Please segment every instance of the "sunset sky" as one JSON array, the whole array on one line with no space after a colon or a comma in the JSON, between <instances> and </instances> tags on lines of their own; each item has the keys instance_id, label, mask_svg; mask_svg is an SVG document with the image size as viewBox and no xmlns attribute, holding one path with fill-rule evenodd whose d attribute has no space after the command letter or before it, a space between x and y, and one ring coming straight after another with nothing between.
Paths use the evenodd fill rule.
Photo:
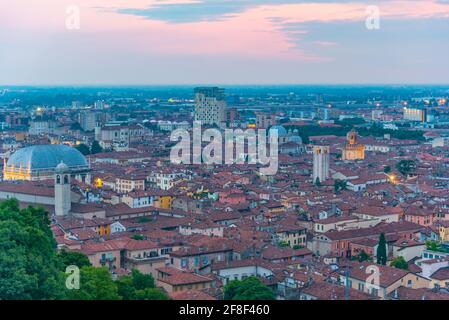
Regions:
<instances>
[{"instance_id":1,"label":"sunset sky","mask_svg":"<svg viewBox=\"0 0 449 320\"><path fill-rule=\"evenodd\" d=\"M367 1L231 0L0 0L0 85L131 84L234 84L349 83L366 84L373 83L449 83L449 0ZM380 11L380 30L368 30L365 25L367 6L377 5ZM68 6L78 6L80 14L80 29L66 29L67 11Z\"/></svg>"}]
</instances>

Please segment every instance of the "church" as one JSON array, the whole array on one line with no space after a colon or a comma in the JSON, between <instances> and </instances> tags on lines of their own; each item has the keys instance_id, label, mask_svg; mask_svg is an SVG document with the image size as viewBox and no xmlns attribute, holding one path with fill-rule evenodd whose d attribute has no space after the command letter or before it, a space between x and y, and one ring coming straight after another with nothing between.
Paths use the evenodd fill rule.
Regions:
<instances>
[{"instance_id":1,"label":"church","mask_svg":"<svg viewBox=\"0 0 449 320\"><path fill-rule=\"evenodd\" d=\"M347 142L344 147L342 151L342 160L363 160L365 157L365 148L364 144L362 144L358 143L357 138L357 133L354 129L350 131L349 131L347 135Z\"/></svg>"},{"instance_id":2,"label":"church","mask_svg":"<svg viewBox=\"0 0 449 320\"><path fill-rule=\"evenodd\" d=\"M89 180L89 165L85 158L77 149L61 144L50 144L48 145L35 145L22 148L12 154L8 161L4 161L3 170L3 180L21 180L36 181L53 179L55 169L59 163L63 162L70 170L73 177L80 181L84 181Z\"/></svg>"},{"instance_id":3,"label":"church","mask_svg":"<svg viewBox=\"0 0 449 320\"><path fill-rule=\"evenodd\" d=\"M29 205L38 205L43 207L49 212L58 216L77 215L77 211L83 206L91 206L93 205L80 203L84 196L71 188L72 179L89 183L90 179L90 168L86 159L78 150L65 145L34 145L17 150L4 164L3 173L3 181L0 185L0 200L7 199L16 198L22 207Z\"/></svg>"}]
</instances>

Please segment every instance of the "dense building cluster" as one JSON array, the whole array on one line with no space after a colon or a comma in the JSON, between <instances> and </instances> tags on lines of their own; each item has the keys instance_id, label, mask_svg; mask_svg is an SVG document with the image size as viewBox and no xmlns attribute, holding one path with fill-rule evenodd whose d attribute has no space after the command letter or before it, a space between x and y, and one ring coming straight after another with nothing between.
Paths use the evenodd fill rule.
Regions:
<instances>
[{"instance_id":1,"label":"dense building cluster","mask_svg":"<svg viewBox=\"0 0 449 320\"><path fill-rule=\"evenodd\" d=\"M221 88L197 88L191 97L140 101L124 96L58 106L44 105L20 111L7 105L1 112L3 127L1 134L3 164L0 199L17 198L22 207L30 205L45 207L51 218L51 227L59 249L84 253L93 266L105 266L115 278L128 274L134 269L153 276L158 286L174 299L223 299L223 288L232 281L255 276L273 291L277 299L309 300L314 299L393 299L449 299L449 154L446 101L440 97L427 103L409 98L408 109L414 105L428 109L426 115L438 114L440 120L411 117L401 101L381 99L351 105L346 101L332 101L318 93L314 101L303 101L291 92L258 99L229 96ZM177 129L191 130L193 120L203 121L204 127L276 130L279 140L278 169L276 175L262 175L259 171L260 164L186 164L170 162L170 131ZM373 272L379 276L378 281L370 282Z\"/></svg>"}]
</instances>

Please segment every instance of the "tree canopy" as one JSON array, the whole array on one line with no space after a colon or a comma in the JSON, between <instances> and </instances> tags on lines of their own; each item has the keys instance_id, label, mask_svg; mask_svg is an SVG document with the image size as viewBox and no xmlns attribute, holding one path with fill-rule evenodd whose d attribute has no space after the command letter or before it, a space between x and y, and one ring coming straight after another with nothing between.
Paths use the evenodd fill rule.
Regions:
<instances>
[{"instance_id":1,"label":"tree canopy","mask_svg":"<svg viewBox=\"0 0 449 320\"><path fill-rule=\"evenodd\" d=\"M116 281L112 279L111 273L105 268L92 267L88 258L83 253L61 251L57 253L55 240L52 233L47 212L41 208L29 207L21 210L17 200L12 199L0 202L0 300L42 300L55 299L102 300L169 299L163 290L155 287L155 282L151 275L143 274L137 270L133 270L131 276L125 276ZM74 265L79 268L79 289L70 289L66 286L66 282L72 274L64 273L67 267Z\"/></svg>"},{"instance_id":2,"label":"tree canopy","mask_svg":"<svg viewBox=\"0 0 449 320\"><path fill-rule=\"evenodd\" d=\"M50 221L46 212L41 208L29 207L25 209L19 209L18 200L13 199L0 202L0 299L33 299L37 300L46 299L61 299L64 295L64 280L60 271L61 265L56 254L56 244L49 226Z\"/></svg>"},{"instance_id":3,"label":"tree canopy","mask_svg":"<svg viewBox=\"0 0 449 320\"><path fill-rule=\"evenodd\" d=\"M416 164L414 160L401 160L396 164L396 168L403 176L407 176L409 174L413 173L416 169Z\"/></svg>"},{"instance_id":4,"label":"tree canopy","mask_svg":"<svg viewBox=\"0 0 449 320\"><path fill-rule=\"evenodd\" d=\"M69 266L73 265L79 267L77 268L81 268L85 266L91 266L91 264L87 256L82 253L78 252L62 250L58 253L58 257L62 264L63 270L63 271Z\"/></svg>"},{"instance_id":5,"label":"tree canopy","mask_svg":"<svg viewBox=\"0 0 449 320\"><path fill-rule=\"evenodd\" d=\"M98 142L98 141L95 140L94 142L93 140L90 151L91 154L95 154L103 152L103 149Z\"/></svg>"},{"instance_id":6,"label":"tree canopy","mask_svg":"<svg viewBox=\"0 0 449 320\"><path fill-rule=\"evenodd\" d=\"M228 283L224 288L224 299L227 300L275 300L275 296L272 290L261 282L258 278L252 276L241 280L234 280Z\"/></svg>"},{"instance_id":7,"label":"tree canopy","mask_svg":"<svg viewBox=\"0 0 449 320\"><path fill-rule=\"evenodd\" d=\"M85 266L80 269L80 288L75 290L68 290L67 297L68 299L81 300L120 300L122 297L118 293L117 285L113 280L110 273L107 268L101 268L89 266Z\"/></svg>"},{"instance_id":8,"label":"tree canopy","mask_svg":"<svg viewBox=\"0 0 449 320\"><path fill-rule=\"evenodd\" d=\"M90 150L88 146L86 144L82 144L82 143L78 145L75 148L79 151L84 155L88 155L90 154Z\"/></svg>"},{"instance_id":9,"label":"tree canopy","mask_svg":"<svg viewBox=\"0 0 449 320\"><path fill-rule=\"evenodd\" d=\"M161 290L155 287L154 279L151 274L142 274L138 269L133 269L131 275L125 275L116 280L119 295L125 300L166 300L170 298Z\"/></svg>"},{"instance_id":10,"label":"tree canopy","mask_svg":"<svg viewBox=\"0 0 449 320\"><path fill-rule=\"evenodd\" d=\"M387 250L386 241L384 233L381 233L379 239L379 241L376 254L377 258L377 263L382 265L386 265L387 259Z\"/></svg>"},{"instance_id":11,"label":"tree canopy","mask_svg":"<svg viewBox=\"0 0 449 320\"><path fill-rule=\"evenodd\" d=\"M408 264L404 258L405 257L399 256L392 261L390 265L397 268L407 270L408 268Z\"/></svg>"}]
</instances>

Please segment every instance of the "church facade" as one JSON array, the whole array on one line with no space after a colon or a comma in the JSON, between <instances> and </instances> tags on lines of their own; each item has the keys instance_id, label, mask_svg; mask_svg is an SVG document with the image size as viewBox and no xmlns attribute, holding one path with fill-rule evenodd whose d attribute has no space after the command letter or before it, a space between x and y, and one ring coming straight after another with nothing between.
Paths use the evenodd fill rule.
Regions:
<instances>
[{"instance_id":1,"label":"church facade","mask_svg":"<svg viewBox=\"0 0 449 320\"><path fill-rule=\"evenodd\" d=\"M356 160L363 160L365 157L365 148L364 144L362 144L358 143L357 138L357 133L355 130L351 130L347 135L347 142L344 147L342 151L342 160L347 160L351 161Z\"/></svg>"},{"instance_id":2,"label":"church facade","mask_svg":"<svg viewBox=\"0 0 449 320\"><path fill-rule=\"evenodd\" d=\"M3 180L24 180L35 181L53 179L56 166L62 162L68 166L72 175L81 181L89 180L89 165L84 156L76 149L65 145L52 144L48 145L35 145L19 149L6 161L4 161L3 170Z\"/></svg>"}]
</instances>

